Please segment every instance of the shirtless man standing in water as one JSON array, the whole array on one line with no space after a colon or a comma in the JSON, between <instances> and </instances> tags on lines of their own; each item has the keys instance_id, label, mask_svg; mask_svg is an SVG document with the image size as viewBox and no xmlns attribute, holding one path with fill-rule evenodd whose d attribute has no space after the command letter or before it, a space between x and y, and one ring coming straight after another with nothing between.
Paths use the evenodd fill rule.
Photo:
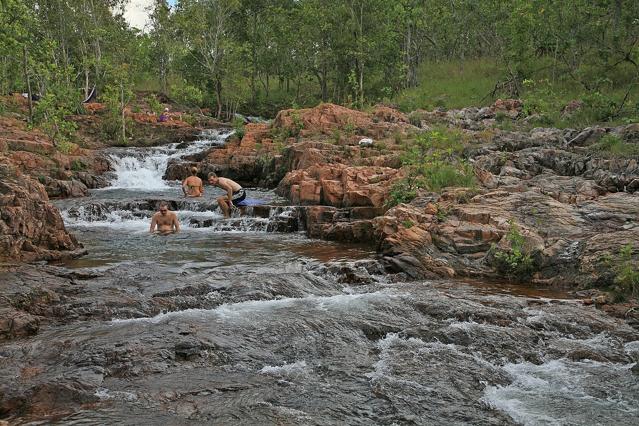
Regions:
<instances>
[{"instance_id":1,"label":"shirtless man standing in water","mask_svg":"<svg viewBox=\"0 0 639 426\"><path fill-rule=\"evenodd\" d=\"M153 215L149 233L157 233L161 235L167 235L173 233L178 233L180 230L179 222L176 214L168 210L168 204L161 201L159 211Z\"/></svg>"},{"instance_id":2,"label":"shirtless man standing in water","mask_svg":"<svg viewBox=\"0 0 639 426\"><path fill-rule=\"evenodd\" d=\"M201 197L203 194L203 184L201 179L197 175L198 169L195 167L190 168L191 176L187 177L182 183L182 187L185 197Z\"/></svg>"},{"instance_id":3,"label":"shirtless man standing in water","mask_svg":"<svg viewBox=\"0 0 639 426\"><path fill-rule=\"evenodd\" d=\"M209 173L208 178L209 184L216 186L226 191L228 195L217 198L218 203L226 219L230 217L230 212L235 203L238 203L242 201L246 198L246 192L239 184L232 180L224 177L219 177L214 173Z\"/></svg>"}]
</instances>

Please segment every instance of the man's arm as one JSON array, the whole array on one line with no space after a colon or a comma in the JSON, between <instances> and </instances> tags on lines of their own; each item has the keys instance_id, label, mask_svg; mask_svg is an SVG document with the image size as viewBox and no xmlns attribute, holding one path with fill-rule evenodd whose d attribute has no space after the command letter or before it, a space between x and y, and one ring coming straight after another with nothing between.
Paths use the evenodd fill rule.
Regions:
<instances>
[{"instance_id":1,"label":"man's arm","mask_svg":"<svg viewBox=\"0 0 639 426\"><path fill-rule=\"evenodd\" d=\"M228 201L231 206L233 206L232 200L233 196L233 190L230 184L226 186L227 191Z\"/></svg>"},{"instance_id":2,"label":"man's arm","mask_svg":"<svg viewBox=\"0 0 639 426\"><path fill-rule=\"evenodd\" d=\"M180 231L180 226L179 221L177 217L174 213L173 218L174 233L179 233Z\"/></svg>"},{"instance_id":3,"label":"man's arm","mask_svg":"<svg viewBox=\"0 0 639 426\"><path fill-rule=\"evenodd\" d=\"M152 217L152 219L149 232L152 233L154 233L156 226L156 217L155 213Z\"/></svg>"}]
</instances>

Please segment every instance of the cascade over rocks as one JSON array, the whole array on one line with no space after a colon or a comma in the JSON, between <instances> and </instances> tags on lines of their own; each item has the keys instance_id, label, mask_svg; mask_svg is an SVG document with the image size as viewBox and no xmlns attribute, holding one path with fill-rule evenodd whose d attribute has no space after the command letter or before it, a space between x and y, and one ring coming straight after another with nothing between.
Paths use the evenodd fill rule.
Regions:
<instances>
[{"instance_id":1,"label":"cascade over rocks","mask_svg":"<svg viewBox=\"0 0 639 426\"><path fill-rule=\"evenodd\" d=\"M78 243L74 236L66 231L63 221L58 210L48 202L48 197L44 187L26 175L22 174L8 163L6 157L0 156L0 259L16 259L29 261L36 260L50 260L76 256L83 254L82 245Z\"/></svg>"},{"instance_id":2,"label":"cascade over rocks","mask_svg":"<svg viewBox=\"0 0 639 426\"><path fill-rule=\"evenodd\" d=\"M366 242L377 245L389 269L412 277L459 276L499 278L504 273L495 268L494 250L508 251L511 247L508 234L513 222L521 234L534 266L533 281L556 285L590 285L611 284L615 277L588 250L600 250L615 258L623 245L639 240L639 204L635 193L639 190L639 164L636 158L616 158L599 155L590 148L605 134L614 134L627 143L639 143L639 127L632 125L609 128L595 126L581 130L571 129L535 128L529 131L505 131L495 128L495 116L517 119L523 110L520 100L497 100L491 107L412 113L409 118L387 106L376 106L370 114L330 104L322 104L314 108L281 111L271 125L265 123L247 124L243 140L232 140L224 148L211 150L198 165L203 177L211 170L245 183L277 187L277 193L289 199L293 205L308 206L298 213L309 236L331 240ZM472 163L478 182L477 189L447 188L440 194L423 193L409 205L400 205L384 213L391 184L404 176L400 160L401 148L391 135L405 135L416 130L408 121L426 128L436 124L460 128L467 146L462 155ZM375 141L372 147L360 147L357 143L361 137L372 137Z\"/></svg>"}]
</instances>

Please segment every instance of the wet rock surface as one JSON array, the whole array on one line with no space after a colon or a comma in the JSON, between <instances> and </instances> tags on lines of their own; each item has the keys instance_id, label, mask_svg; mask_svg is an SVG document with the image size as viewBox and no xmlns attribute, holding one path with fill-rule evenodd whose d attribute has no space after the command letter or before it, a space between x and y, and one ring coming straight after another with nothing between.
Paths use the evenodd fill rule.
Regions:
<instances>
[{"instance_id":1,"label":"wet rock surface","mask_svg":"<svg viewBox=\"0 0 639 426\"><path fill-rule=\"evenodd\" d=\"M411 122L424 128L442 122L468 130L471 138L483 138L497 116L517 117L522 105L507 99L487 108L425 113L417 120L380 105L370 115L326 104L310 110L281 112L274 124L250 123L243 139L217 143L224 135L145 150L111 150L106 153L112 188L91 192L85 199L57 201L65 220L88 248L89 256L52 265L3 265L0 276L0 419L19 424L31 422L85 423L350 424L588 424L597 423L634 424L639 404L639 383L636 372L639 355L639 313L632 303L613 305L595 289L572 294L553 289L568 285L603 286L615 279L601 253L616 254L619 247L637 241L636 161L594 157L585 150L608 132L635 141L633 128L572 130L538 129L528 132L499 132L467 149L481 186L474 189L447 189L440 194L422 193L410 204L386 210L384 204L389 186L400 176L397 146L356 146L361 135L386 141L411 129ZM279 192L300 205L293 205L269 192L249 192L264 201L223 220L216 208L217 189L206 188L203 199L175 198L180 186L162 179L180 179L189 165L197 165L202 176L213 170L247 183L274 186L283 179ZM484 283L486 277L497 278L490 250L510 248L507 236L514 220L537 269L529 286ZM149 217L166 200L184 225L181 234L164 237L148 235ZM47 181L50 192L82 195L87 188L103 185L93 177L74 170L76 185ZM46 200L44 187L27 179L27 188ZM46 208L56 225L36 229L61 229L58 210ZM37 240L35 228L13 227ZM24 194L16 197L22 207L35 204ZM21 189L3 180L5 187L17 194Z\"/></svg>"},{"instance_id":2,"label":"wet rock surface","mask_svg":"<svg viewBox=\"0 0 639 426\"><path fill-rule=\"evenodd\" d=\"M40 326L26 334L10 336L0 343L0 416L14 423L53 418L61 422L182 422L319 424L336 423L392 423L511 424L545 417L575 425L614 419L616 424L633 424L639 386L638 378L631 371L638 355L639 331L595 308L570 299L506 294L497 287L482 291L461 282L402 282L402 275L389 276L375 260L320 263L307 257L291 259L293 240L279 242L234 237L243 247L243 261L237 262L231 253L196 262L181 258L150 267L142 260L112 263L107 267L69 269L62 267L14 267L0 271L0 282L4 283L2 307L36 319ZM252 241L264 245L281 244L280 255L269 254L272 263L249 266L267 253ZM538 390L527 386L529 379L541 384ZM188 238L197 246L201 239L191 234ZM613 404L606 395L616 395Z\"/></svg>"}]
</instances>

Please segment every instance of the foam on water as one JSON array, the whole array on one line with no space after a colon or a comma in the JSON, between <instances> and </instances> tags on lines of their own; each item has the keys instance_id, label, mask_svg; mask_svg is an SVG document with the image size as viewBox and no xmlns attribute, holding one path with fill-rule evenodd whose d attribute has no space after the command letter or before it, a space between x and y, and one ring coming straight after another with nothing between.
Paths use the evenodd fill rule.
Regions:
<instances>
[{"instance_id":1,"label":"foam on water","mask_svg":"<svg viewBox=\"0 0 639 426\"><path fill-rule=\"evenodd\" d=\"M628 370L632 365L623 365L593 362L581 362L559 359L537 365L527 362L506 365L502 368L511 376L512 383L506 386L488 386L485 390L482 400L490 406L506 413L516 422L527 425L593 424L601 422L611 424L628 424L628 414L638 412L637 408L639 401L638 385Z\"/></svg>"},{"instance_id":2,"label":"foam on water","mask_svg":"<svg viewBox=\"0 0 639 426\"><path fill-rule=\"evenodd\" d=\"M60 211L66 225L74 227L89 228L97 228L104 227L135 231L147 231L149 227L152 212L137 211L117 210L101 213L97 215L85 210L82 206L75 210L73 215L70 215L68 211ZM195 211L181 210L176 212L182 228L190 228L190 218L221 220L223 216L218 211Z\"/></svg>"},{"instance_id":3,"label":"foam on water","mask_svg":"<svg viewBox=\"0 0 639 426\"><path fill-rule=\"evenodd\" d=\"M296 305L303 304L310 308L314 307L325 310L329 308L338 309L352 309L359 305L365 307L367 303L386 299L393 296L389 291L383 290L377 292L356 294L342 294L330 296L310 296L298 298L285 298L270 300L254 300L227 304L223 304L213 309L189 309L164 313L151 317L120 319L112 319L111 324L142 322L156 324L176 318L203 318L213 314L221 319L227 319L252 321L252 318L248 318L247 314L271 314L273 310L292 307Z\"/></svg>"},{"instance_id":4,"label":"foam on water","mask_svg":"<svg viewBox=\"0 0 639 426\"><path fill-rule=\"evenodd\" d=\"M180 158L198 153L215 146L221 146L232 132L225 132L210 130L202 134L202 138L192 142L186 148L178 149L179 144L171 144L163 147L151 149L130 149L110 155L111 166L116 176L109 189L129 189L162 190L170 188L163 177L170 159Z\"/></svg>"},{"instance_id":5,"label":"foam on water","mask_svg":"<svg viewBox=\"0 0 639 426\"><path fill-rule=\"evenodd\" d=\"M293 379L302 377L307 376L311 370L304 359L290 364L286 363L280 366L273 366L267 365L260 369L259 373L267 375L280 376Z\"/></svg>"},{"instance_id":6,"label":"foam on water","mask_svg":"<svg viewBox=\"0 0 639 426\"><path fill-rule=\"evenodd\" d=\"M624 349L627 354L633 355L633 354L637 356L637 359L639 359L639 340L635 341L628 342L624 345Z\"/></svg>"}]
</instances>

